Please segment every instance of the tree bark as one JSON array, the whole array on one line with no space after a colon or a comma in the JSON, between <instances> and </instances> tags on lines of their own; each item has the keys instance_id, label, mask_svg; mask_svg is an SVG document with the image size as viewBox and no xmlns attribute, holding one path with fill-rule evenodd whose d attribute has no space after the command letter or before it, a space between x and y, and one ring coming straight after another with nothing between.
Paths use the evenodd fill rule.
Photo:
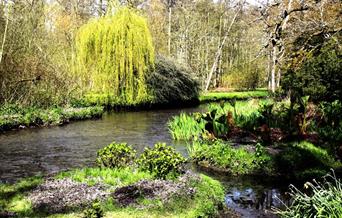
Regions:
<instances>
[{"instance_id":1,"label":"tree bark","mask_svg":"<svg viewBox=\"0 0 342 218\"><path fill-rule=\"evenodd\" d=\"M172 8L173 7L169 6L168 21L168 53L170 57L171 54L171 29L172 13Z\"/></svg>"},{"instance_id":2,"label":"tree bark","mask_svg":"<svg viewBox=\"0 0 342 218\"><path fill-rule=\"evenodd\" d=\"M230 25L227 31L226 32L224 37L220 44L216 53L214 61L210 71L207 79L206 84L204 91L207 91L210 85L211 80L214 72L215 72L216 69L222 53L222 50L228 37L230 31L232 27L235 22L238 15L240 13L241 7L240 7L237 12L236 12Z\"/></svg>"},{"instance_id":3,"label":"tree bark","mask_svg":"<svg viewBox=\"0 0 342 218\"><path fill-rule=\"evenodd\" d=\"M0 53L0 63L1 65L4 49L4 48L6 40L7 33L9 22L9 18L10 12L9 7L11 6L6 6L8 7L7 10L7 17L5 26L5 30L4 30L2 43Z\"/></svg>"}]
</instances>

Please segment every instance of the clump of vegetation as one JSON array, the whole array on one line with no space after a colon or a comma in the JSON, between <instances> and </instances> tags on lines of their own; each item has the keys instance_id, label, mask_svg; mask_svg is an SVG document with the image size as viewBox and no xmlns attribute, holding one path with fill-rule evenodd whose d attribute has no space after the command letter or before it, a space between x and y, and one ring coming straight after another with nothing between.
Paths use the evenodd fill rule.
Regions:
<instances>
[{"instance_id":1,"label":"clump of vegetation","mask_svg":"<svg viewBox=\"0 0 342 218\"><path fill-rule=\"evenodd\" d=\"M146 81L147 74L154 65L154 50L151 35L148 28L146 20L135 11L124 7L117 10L113 16L104 16L100 18L92 20L80 28L76 41L78 66L78 72L83 80L85 86L95 93L114 95L114 100L118 102L123 102L129 105L133 105L145 102L149 102L151 98L148 92ZM91 83L91 86L87 86Z\"/></svg>"},{"instance_id":2,"label":"clump of vegetation","mask_svg":"<svg viewBox=\"0 0 342 218\"><path fill-rule=\"evenodd\" d=\"M21 126L29 127L30 126L38 126L59 125L65 123L67 123L72 120L81 120L101 117L103 113L103 108L98 106L81 108L66 108L56 107L45 109L34 107L27 107L23 108L18 105L8 105L4 104L0 109L0 131L12 129Z\"/></svg>"},{"instance_id":3,"label":"clump of vegetation","mask_svg":"<svg viewBox=\"0 0 342 218\"><path fill-rule=\"evenodd\" d=\"M142 171L146 171L158 178L166 179L167 178L174 178L183 172L183 167L186 161L186 160L181 154L177 153L173 147L168 146L164 143L158 143L152 148L146 148L137 161L139 167Z\"/></svg>"},{"instance_id":4,"label":"clump of vegetation","mask_svg":"<svg viewBox=\"0 0 342 218\"><path fill-rule=\"evenodd\" d=\"M251 174L255 174L260 172L261 170L265 172L272 171L271 162L271 157L267 153L262 147L261 144L257 146L256 152L250 151L243 147L239 148L234 148L230 145L221 141L217 140L212 143L196 141L192 145L188 146L190 156L194 162L202 166L219 168L221 170L227 171L231 173L236 175Z\"/></svg>"},{"instance_id":5,"label":"clump of vegetation","mask_svg":"<svg viewBox=\"0 0 342 218\"><path fill-rule=\"evenodd\" d=\"M341 61L342 50L339 44L339 36L335 36L325 43L323 42L311 47L315 47L301 54L300 52L297 57L292 58L292 63L287 71L284 75L282 82L283 89L287 91L291 90L293 96L305 96L309 95L315 102L322 101L329 101L331 102L335 100L342 99L342 76L340 72L342 71L342 59Z\"/></svg>"},{"instance_id":6,"label":"clump of vegetation","mask_svg":"<svg viewBox=\"0 0 342 218\"><path fill-rule=\"evenodd\" d=\"M188 115L186 113L182 113L178 116L175 116L168 122L169 130L171 134L173 139L178 140L188 140L195 139L202 135L203 131L205 127L205 121L203 120L198 121L194 116Z\"/></svg>"},{"instance_id":7,"label":"clump of vegetation","mask_svg":"<svg viewBox=\"0 0 342 218\"><path fill-rule=\"evenodd\" d=\"M126 167L132 164L135 158L136 151L130 146L125 143L117 143L113 142L97 152L97 157L96 161L99 167L116 168L121 168Z\"/></svg>"},{"instance_id":8,"label":"clump of vegetation","mask_svg":"<svg viewBox=\"0 0 342 218\"><path fill-rule=\"evenodd\" d=\"M293 143L285 144L284 148L280 147L281 151L274 157L275 167L277 167L277 171L282 174L299 179L306 179L325 175L331 168L335 169L336 168L341 167L341 163L338 161L323 148L314 145L314 144L305 141L298 143Z\"/></svg>"},{"instance_id":9,"label":"clump of vegetation","mask_svg":"<svg viewBox=\"0 0 342 218\"><path fill-rule=\"evenodd\" d=\"M148 78L147 82L149 89L153 94L153 104L162 105L171 105L169 106L181 105L189 103L197 103L199 94L199 83L195 80L191 74L186 68L177 66L173 61L167 59L161 56L157 56L155 64L155 69Z\"/></svg>"},{"instance_id":10,"label":"clump of vegetation","mask_svg":"<svg viewBox=\"0 0 342 218\"><path fill-rule=\"evenodd\" d=\"M290 194L293 201L290 206L286 206L286 210L277 210L276 208L276 213L282 217L288 218L299 217L324 217L337 218L341 217L342 211L341 203L342 201L342 182L334 175L329 174L325 176L323 182L318 182L315 180L312 182L305 182L304 188L308 190L302 191L292 185L290 187Z\"/></svg>"},{"instance_id":11,"label":"clump of vegetation","mask_svg":"<svg viewBox=\"0 0 342 218\"><path fill-rule=\"evenodd\" d=\"M91 206L91 207L84 211L84 218L100 218L104 217L104 212L101 206L101 203L99 201L95 201Z\"/></svg>"}]
</instances>

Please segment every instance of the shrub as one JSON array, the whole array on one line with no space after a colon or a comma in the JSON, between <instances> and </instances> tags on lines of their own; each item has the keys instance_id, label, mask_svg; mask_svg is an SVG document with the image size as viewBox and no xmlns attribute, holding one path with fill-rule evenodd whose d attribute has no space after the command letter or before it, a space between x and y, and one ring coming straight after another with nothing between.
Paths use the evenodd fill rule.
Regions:
<instances>
[{"instance_id":1,"label":"shrub","mask_svg":"<svg viewBox=\"0 0 342 218\"><path fill-rule=\"evenodd\" d=\"M135 156L136 151L130 146L125 143L117 143L113 142L107 146L102 149L98 151L97 156L97 161L96 159L97 164L101 167L116 168L122 168L127 166L133 163Z\"/></svg>"},{"instance_id":2,"label":"shrub","mask_svg":"<svg viewBox=\"0 0 342 218\"><path fill-rule=\"evenodd\" d=\"M152 148L146 148L137 161L139 168L143 171L147 171L151 173L154 177L163 179L170 178L174 178L181 174L183 170L183 165L185 164L186 160L181 154L177 153L173 147L168 146L164 143L158 143Z\"/></svg>"},{"instance_id":3,"label":"shrub","mask_svg":"<svg viewBox=\"0 0 342 218\"><path fill-rule=\"evenodd\" d=\"M290 186L290 194L293 200L292 204L284 210L276 210L276 213L283 217L289 218L298 217L319 217L340 218L342 213L342 209L341 205L342 199L342 185L341 181L334 175L329 174L325 177L323 182L318 182L314 180L312 183L310 182L305 183L304 187L309 190L307 193L301 191L294 186Z\"/></svg>"},{"instance_id":4,"label":"shrub","mask_svg":"<svg viewBox=\"0 0 342 218\"><path fill-rule=\"evenodd\" d=\"M333 101L337 99L342 99L342 73L341 75L342 67L342 50L338 39L334 38L321 46L316 46L319 48L310 52L305 53L303 58L302 64L298 64L298 58L293 58L293 66L290 67L284 75L282 81L282 86L285 91L291 90L291 93L296 96L303 96L310 95L314 101Z\"/></svg>"},{"instance_id":5,"label":"shrub","mask_svg":"<svg viewBox=\"0 0 342 218\"><path fill-rule=\"evenodd\" d=\"M194 102L198 101L199 91L199 84L187 69L183 67L176 66L176 64L169 60L161 56L157 56L155 64L155 71L151 73L147 80L148 87L152 92L154 97L153 104L161 104L163 105L168 104L175 105L175 104L179 105L186 102Z\"/></svg>"},{"instance_id":6,"label":"shrub","mask_svg":"<svg viewBox=\"0 0 342 218\"><path fill-rule=\"evenodd\" d=\"M95 201L91 206L91 207L86 210L85 210L84 214L84 218L100 218L104 217L104 212L101 206L101 203L99 201Z\"/></svg>"}]
</instances>

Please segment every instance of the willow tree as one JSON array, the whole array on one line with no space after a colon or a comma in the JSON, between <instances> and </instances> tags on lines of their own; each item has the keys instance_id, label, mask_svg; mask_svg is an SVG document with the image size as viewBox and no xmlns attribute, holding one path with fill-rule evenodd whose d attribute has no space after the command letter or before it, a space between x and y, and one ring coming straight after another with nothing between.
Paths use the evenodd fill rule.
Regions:
<instances>
[{"instance_id":1,"label":"willow tree","mask_svg":"<svg viewBox=\"0 0 342 218\"><path fill-rule=\"evenodd\" d=\"M114 95L116 101L126 104L135 104L144 102L149 99L149 95L146 83L146 77L150 69L154 67L154 50L151 35L148 28L146 20L131 9L126 8L122 8L116 11L114 15L106 16L93 20L81 27L76 39L78 73L85 83L82 84L90 88L92 92L109 94Z\"/></svg>"}]
</instances>

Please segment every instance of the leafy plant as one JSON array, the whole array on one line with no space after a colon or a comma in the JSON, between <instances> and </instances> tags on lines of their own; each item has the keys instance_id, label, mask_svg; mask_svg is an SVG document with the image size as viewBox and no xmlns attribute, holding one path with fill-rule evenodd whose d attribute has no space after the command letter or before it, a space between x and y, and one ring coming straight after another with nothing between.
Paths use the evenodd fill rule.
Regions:
<instances>
[{"instance_id":1,"label":"leafy plant","mask_svg":"<svg viewBox=\"0 0 342 218\"><path fill-rule=\"evenodd\" d=\"M97 161L98 166L102 167L115 168L122 168L132 164L135 157L136 151L130 146L125 143L117 143L113 142L107 146L102 149L99 150L97 154L97 158L96 163Z\"/></svg>"},{"instance_id":2,"label":"leafy plant","mask_svg":"<svg viewBox=\"0 0 342 218\"><path fill-rule=\"evenodd\" d=\"M91 206L91 207L86 210L85 210L84 214L84 218L100 218L104 217L104 212L101 206L101 205L100 201L96 200Z\"/></svg>"},{"instance_id":3,"label":"leafy plant","mask_svg":"<svg viewBox=\"0 0 342 218\"><path fill-rule=\"evenodd\" d=\"M341 205L342 199L342 184L340 180L336 178L335 173L325 176L323 182L318 182L314 179L313 182L306 182L304 187L308 190L304 192L292 185L290 187L290 194L292 197L292 204L288 207L284 210L275 209L276 213L282 217L286 218L315 217L319 217L340 218L342 213L342 209Z\"/></svg>"},{"instance_id":4,"label":"leafy plant","mask_svg":"<svg viewBox=\"0 0 342 218\"><path fill-rule=\"evenodd\" d=\"M137 161L139 168L143 171L147 171L151 173L154 177L163 179L170 178L174 178L181 174L183 170L183 165L185 164L186 160L181 154L177 153L173 147L168 146L164 143L158 143L152 148L146 148Z\"/></svg>"},{"instance_id":5,"label":"leafy plant","mask_svg":"<svg viewBox=\"0 0 342 218\"><path fill-rule=\"evenodd\" d=\"M200 119L200 118L197 113L190 115L183 113L182 112L179 116L175 116L168 122L169 130L171 134L173 139L178 140L189 140L198 138L203 133L205 125L205 121Z\"/></svg>"}]
</instances>

